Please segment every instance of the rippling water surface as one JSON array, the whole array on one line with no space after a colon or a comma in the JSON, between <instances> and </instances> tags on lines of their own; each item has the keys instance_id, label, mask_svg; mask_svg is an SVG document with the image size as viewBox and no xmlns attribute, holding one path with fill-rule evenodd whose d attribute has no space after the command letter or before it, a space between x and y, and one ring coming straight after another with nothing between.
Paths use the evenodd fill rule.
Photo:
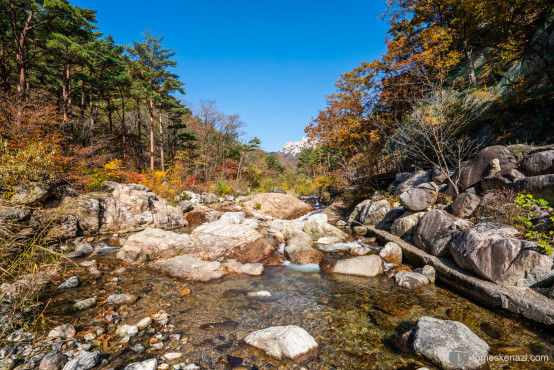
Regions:
<instances>
[{"instance_id":1,"label":"rippling water surface","mask_svg":"<svg viewBox=\"0 0 554 370\"><path fill-rule=\"evenodd\" d=\"M177 349L185 355L181 358L208 368L230 368L240 366L247 368L291 368L297 365L271 359L256 351L245 346L241 341L249 332L274 325L298 325L307 330L319 344L319 357L301 364L310 369L415 368L432 365L412 354L401 352L394 338L398 335L413 328L417 319L422 316L461 321L491 346L491 354L518 355L547 355L554 359L554 333L549 333L538 325L490 311L439 287L431 286L413 292L397 286L388 278L365 278L326 275L315 265L299 266L267 266L262 277L234 276L208 283L195 283L176 280L142 268L135 268L117 283L108 280L114 278L106 273L101 278L92 278L83 273L81 286L68 291L53 291L49 293L54 302L49 305L47 316L55 322L77 322L77 331L84 332L98 324L114 332L115 325L104 322L104 316L112 310L103 306L91 308L82 312L74 312L71 307L73 300L86 298L96 295L101 303L107 295L118 293L135 293L141 298L134 304L117 312L121 319L120 324L135 324L142 318L162 310L171 315L170 324L175 326L173 333L180 333L188 342L168 342L165 349L154 353L160 355ZM111 341L99 348L103 353L111 353L109 360L112 367L147 358L152 358L152 354L137 355L129 349ZM554 368L554 362L527 363L491 363L491 368ZM119 267L119 263L112 254L95 258L104 265L107 272ZM269 291L272 296L267 298L251 298L245 293L262 290ZM150 335L136 338L131 344L142 343L148 348ZM184 288L192 289L189 296L177 295Z\"/></svg>"}]
</instances>

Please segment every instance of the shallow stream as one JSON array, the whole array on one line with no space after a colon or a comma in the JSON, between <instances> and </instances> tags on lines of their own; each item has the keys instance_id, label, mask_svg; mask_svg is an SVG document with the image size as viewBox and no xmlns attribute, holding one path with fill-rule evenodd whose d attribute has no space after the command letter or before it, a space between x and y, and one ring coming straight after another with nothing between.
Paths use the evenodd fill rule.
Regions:
<instances>
[{"instance_id":1,"label":"shallow stream","mask_svg":"<svg viewBox=\"0 0 554 370\"><path fill-rule=\"evenodd\" d=\"M91 331L94 326L103 326L109 334L114 332L116 322L134 325L141 319L164 309L169 315L173 331L164 334L165 349L138 355L130 349L138 342L148 348L151 335L140 336L128 346L118 344L116 340L97 342L100 352L109 354L109 367L116 367L166 353L178 351L185 355L178 362L191 362L206 368L295 368L295 364L274 360L244 345L240 340L252 331L276 325L297 325L308 331L319 344L319 357L300 364L309 369L388 369L393 368L414 369L433 366L415 355L403 352L395 341L395 337L413 328L418 317L425 316L461 321L491 346L490 355L548 355L551 362L490 362L492 369L554 368L554 333L519 318L487 310L439 286L428 286L418 290L410 291L394 285L392 279L351 277L325 274L315 265L266 266L264 275L259 277L233 276L209 283L197 283L177 280L140 267L135 267L117 281L108 273L123 265L112 254L95 257L104 273L101 277L90 277L84 268L75 268L75 272L68 271L67 276L78 273L82 281L79 287L64 291L53 290L44 293L52 300L45 313L53 326L70 321L81 334ZM100 305L81 311L73 311L72 301L96 296L101 303L109 294L132 293L140 297L136 303L118 311ZM269 291L272 297L251 299L246 293L253 291ZM168 337L175 333L183 335L181 340L171 342ZM178 294L185 288L189 288L192 294L184 296ZM111 312L115 321L109 324L105 318Z\"/></svg>"}]
</instances>

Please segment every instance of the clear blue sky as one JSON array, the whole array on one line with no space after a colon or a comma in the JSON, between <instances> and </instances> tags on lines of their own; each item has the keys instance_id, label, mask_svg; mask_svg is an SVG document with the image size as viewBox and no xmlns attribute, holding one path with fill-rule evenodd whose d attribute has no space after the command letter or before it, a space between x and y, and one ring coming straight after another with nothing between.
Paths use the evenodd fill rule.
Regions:
<instances>
[{"instance_id":1,"label":"clear blue sky","mask_svg":"<svg viewBox=\"0 0 554 370\"><path fill-rule=\"evenodd\" d=\"M334 84L341 74L358 66L361 62L376 59L385 51L384 38L387 27L386 22L379 17L385 9L385 0L305 1L301 0L261 1L198 0L194 1L146 0L69 0L74 5L97 10L98 29L106 35L111 34L117 43L129 45L133 39L141 41L143 32L148 28L156 35L165 35L165 46L176 49L178 65L176 72L185 83L186 99L196 105L200 99L216 100L220 110L227 114L239 114L245 123L245 138L260 137L264 150L277 151L289 140L298 141L304 134L304 128L325 104L324 95L334 92Z\"/></svg>"}]
</instances>

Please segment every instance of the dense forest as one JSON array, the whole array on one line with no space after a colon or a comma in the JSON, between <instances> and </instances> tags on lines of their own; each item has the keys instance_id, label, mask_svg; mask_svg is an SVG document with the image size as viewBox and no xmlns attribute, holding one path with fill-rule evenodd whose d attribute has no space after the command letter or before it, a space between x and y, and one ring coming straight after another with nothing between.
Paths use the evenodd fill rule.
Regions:
<instances>
[{"instance_id":1,"label":"dense forest","mask_svg":"<svg viewBox=\"0 0 554 370\"><path fill-rule=\"evenodd\" d=\"M103 35L95 25L95 11L72 6L67 0L45 1L0 1L0 42L1 138L0 167L2 187L8 190L21 181L69 182L78 190L95 190L106 179L146 184L170 199L187 187L226 194L231 192L246 193L253 189L269 190L277 185L298 194L312 192L312 182L305 176L297 177L294 168L286 170L277 157L261 152L259 139L244 140L241 130L243 123L237 114L228 115L219 111L215 101L203 101L195 108L180 98L185 94L183 79L173 73L176 52L164 45L163 36L156 36L146 30L142 40L126 46L116 44L111 36Z\"/></svg>"},{"instance_id":2,"label":"dense forest","mask_svg":"<svg viewBox=\"0 0 554 370\"><path fill-rule=\"evenodd\" d=\"M351 181L383 170L384 166L397 166L410 157L433 164L442 153L462 152L445 159L444 167L456 168L456 160L465 160L479 147L496 143L548 142L553 140L554 125L552 117L554 58L552 41L553 17L552 1L543 0L524 1L516 0L487 1L459 0L438 1L430 0L389 0L387 11L383 16L389 23L386 53L380 59L363 63L352 71L343 74L336 84L337 91L327 96L327 107L318 114L306 129L310 139L318 144L318 149L307 150L303 155L304 163L320 173L329 172L326 183L344 183L344 177Z\"/></svg>"}]
</instances>

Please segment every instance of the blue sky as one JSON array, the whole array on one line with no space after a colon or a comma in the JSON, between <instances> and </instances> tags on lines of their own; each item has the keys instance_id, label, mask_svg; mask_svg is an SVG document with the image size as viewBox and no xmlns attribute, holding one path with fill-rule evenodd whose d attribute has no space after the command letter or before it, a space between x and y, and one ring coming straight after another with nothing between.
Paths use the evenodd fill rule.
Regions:
<instances>
[{"instance_id":1,"label":"blue sky","mask_svg":"<svg viewBox=\"0 0 554 370\"><path fill-rule=\"evenodd\" d=\"M148 28L156 35L165 35L164 45L175 49L178 66L175 71L185 83L186 100L196 105L202 99L217 101L219 109L226 114L239 114L246 125L243 130L246 140L256 136L261 139L263 148L268 151L277 151L289 140L298 141L304 134L304 128L325 104L324 95L334 92L334 84L341 74L353 69L363 61L370 61L379 57L385 50L384 38L387 27L386 22L379 17L385 9L385 0L298 1L237 1L103 0L70 0L73 5L97 10L98 28L105 34L111 34L119 44L131 44L133 39L141 41L143 32Z\"/></svg>"}]
</instances>

